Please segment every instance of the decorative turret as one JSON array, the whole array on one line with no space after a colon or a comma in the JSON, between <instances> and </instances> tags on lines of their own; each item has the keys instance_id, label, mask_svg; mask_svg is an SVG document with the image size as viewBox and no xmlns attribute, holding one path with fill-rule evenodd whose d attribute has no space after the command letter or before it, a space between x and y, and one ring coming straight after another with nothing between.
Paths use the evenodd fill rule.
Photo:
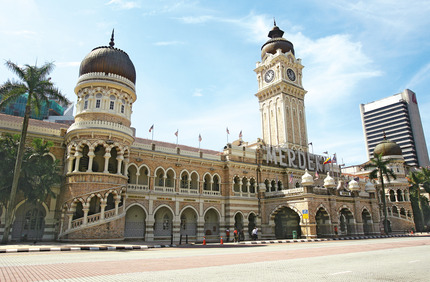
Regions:
<instances>
[{"instance_id":1,"label":"decorative turret","mask_svg":"<svg viewBox=\"0 0 430 282\"><path fill-rule=\"evenodd\" d=\"M311 186L315 183L314 182L312 175L309 174L307 169L306 168L304 175L302 177L302 183L301 181L302 186Z\"/></svg>"},{"instance_id":2,"label":"decorative turret","mask_svg":"<svg viewBox=\"0 0 430 282\"><path fill-rule=\"evenodd\" d=\"M360 189L359 183L354 179L353 179L349 182L348 187L348 189L351 191L359 191Z\"/></svg>"},{"instance_id":3,"label":"decorative turret","mask_svg":"<svg viewBox=\"0 0 430 282\"><path fill-rule=\"evenodd\" d=\"M328 171L327 176L324 180L324 187L327 188L334 188L335 186L335 182L333 178L331 177L329 172Z\"/></svg>"}]
</instances>

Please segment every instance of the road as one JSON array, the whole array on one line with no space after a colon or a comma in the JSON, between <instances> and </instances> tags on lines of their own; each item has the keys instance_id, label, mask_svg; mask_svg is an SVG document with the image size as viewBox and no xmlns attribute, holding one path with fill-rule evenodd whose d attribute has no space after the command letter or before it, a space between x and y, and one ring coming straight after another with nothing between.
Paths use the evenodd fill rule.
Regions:
<instances>
[{"instance_id":1,"label":"road","mask_svg":"<svg viewBox=\"0 0 430 282\"><path fill-rule=\"evenodd\" d=\"M95 251L0 254L0 281L168 281L370 281L430 281L427 266L430 256L430 237L408 237L404 238L395 238L360 240L258 245L245 245L225 244L221 246L200 246L124 251Z\"/></svg>"}]
</instances>

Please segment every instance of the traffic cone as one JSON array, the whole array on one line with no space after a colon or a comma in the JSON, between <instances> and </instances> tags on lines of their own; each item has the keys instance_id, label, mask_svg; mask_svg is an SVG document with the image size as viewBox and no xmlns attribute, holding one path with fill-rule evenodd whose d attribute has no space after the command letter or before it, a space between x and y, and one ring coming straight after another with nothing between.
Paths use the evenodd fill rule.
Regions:
<instances>
[{"instance_id":1,"label":"traffic cone","mask_svg":"<svg viewBox=\"0 0 430 282\"><path fill-rule=\"evenodd\" d=\"M203 244L204 245L206 245L206 240L204 235Z\"/></svg>"},{"instance_id":2,"label":"traffic cone","mask_svg":"<svg viewBox=\"0 0 430 282\"><path fill-rule=\"evenodd\" d=\"M221 235L220 244L223 245L223 239Z\"/></svg>"}]
</instances>

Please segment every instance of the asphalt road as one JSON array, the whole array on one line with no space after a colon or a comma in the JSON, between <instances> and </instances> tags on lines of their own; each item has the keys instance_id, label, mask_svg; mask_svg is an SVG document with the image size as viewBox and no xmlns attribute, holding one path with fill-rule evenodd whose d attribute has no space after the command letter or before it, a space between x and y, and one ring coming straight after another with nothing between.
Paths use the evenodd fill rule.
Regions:
<instances>
[{"instance_id":1,"label":"asphalt road","mask_svg":"<svg viewBox=\"0 0 430 282\"><path fill-rule=\"evenodd\" d=\"M246 245L225 244L221 246L199 246L125 251L121 251L22 253L12 253L0 254L0 281L168 281L430 281L427 265L430 259L430 237L407 237L403 238L370 239L366 240L317 242L288 244Z\"/></svg>"}]
</instances>

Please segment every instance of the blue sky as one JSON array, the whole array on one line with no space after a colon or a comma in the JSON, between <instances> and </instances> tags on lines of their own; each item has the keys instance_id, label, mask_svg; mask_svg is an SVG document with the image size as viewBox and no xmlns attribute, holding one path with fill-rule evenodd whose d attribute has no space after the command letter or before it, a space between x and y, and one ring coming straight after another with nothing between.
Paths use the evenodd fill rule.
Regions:
<instances>
[{"instance_id":1,"label":"blue sky","mask_svg":"<svg viewBox=\"0 0 430 282\"><path fill-rule=\"evenodd\" d=\"M197 147L199 133L202 137L201 147L221 151L227 142L226 127L230 129L229 142L236 140L242 129L244 141L252 141L261 136L260 114L256 97L257 83L253 70L260 59L260 48L264 44L275 17L278 26L285 32L284 37L294 44L296 56L303 60L303 86L308 92L305 98L308 138L313 144L314 153L320 154L324 151L337 154L338 160L350 165L362 163L367 160L359 108L359 104L373 101L398 93L407 88L416 92L427 143L430 139L430 7L429 1L350 1L346 0L322 1L169 1L127 1L123 0L61 1L0 0L0 59L13 61L19 64L40 64L53 60L57 66L52 74L53 81L71 101L77 101L74 92L81 60L95 47L108 45L112 29L115 28L115 46L127 52L134 63L137 74L136 86L138 99L133 108L132 126L136 128L138 137L151 138L149 131L150 125L155 124L154 139L176 143L175 131L179 129L179 143ZM0 83L13 76L2 62L0 66Z\"/></svg>"}]
</instances>

